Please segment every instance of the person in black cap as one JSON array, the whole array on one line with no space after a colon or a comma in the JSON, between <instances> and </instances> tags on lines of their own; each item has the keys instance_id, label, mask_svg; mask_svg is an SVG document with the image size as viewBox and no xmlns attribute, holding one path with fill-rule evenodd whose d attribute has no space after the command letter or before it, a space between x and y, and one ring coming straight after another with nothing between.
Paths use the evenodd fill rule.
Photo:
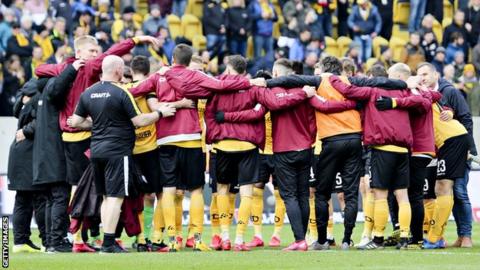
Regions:
<instances>
[{"instance_id":1,"label":"person in black cap","mask_svg":"<svg viewBox=\"0 0 480 270\"><path fill-rule=\"evenodd\" d=\"M137 22L132 19L136 11L133 6L128 6L123 9L121 18L115 21L112 26L111 31L111 35L114 42L117 42L124 39L133 37L136 30L141 29L141 25Z\"/></svg>"},{"instance_id":2,"label":"person in black cap","mask_svg":"<svg viewBox=\"0 0 480 270\"><path fill-rule=\"evenodd\" d=\"M443 77L443 71L446 64L445 62L446 56L446 51L444 47L438 47L436 50L434 58L431 63L435 66L436 70L441 74L441 77Z\"/></svg>"}]
</instances>

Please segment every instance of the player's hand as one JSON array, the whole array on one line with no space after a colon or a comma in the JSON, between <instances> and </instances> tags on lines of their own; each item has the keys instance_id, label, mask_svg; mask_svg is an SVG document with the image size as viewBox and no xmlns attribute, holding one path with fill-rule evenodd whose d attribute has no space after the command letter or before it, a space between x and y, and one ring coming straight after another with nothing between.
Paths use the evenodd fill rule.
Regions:
<instances>
[{"instance_id":1,"label":"player's hand","mask_svg":"<svg viewBox=\"0 0 480 270\"><path fill-rule=\"evenodd\" d=\"M170 71L170 67L168 66L163 66L156 72L159 74L163 76L169 69Z\"/></svg>"},{"instance_id":2,"label":"player's hand","mask_svg":"<svg viewBox=\"0 0 480 270\"><path fill-rule=\"evenodd\" d=\"M167 103L162 103L158 105L157 111L161 112L163 118L168 117L174 116L176 112L176 108Z\"/></svg>"},{"instance_id":3,"label":"player's hand","mask_svg":"<svg viewBox=\"0 0 480 270\"><path fill-rule=\"evenodd\" d=\"M420 77L418 76L410 76L407 80L406 82L409 89L419 88L420 84Z\"/></svg>"},{"instance_id":4,"label":"player's hand","mask_svg":"<svg viewBox=\"0 0 480 270\"><path fill-rule=\"evenodd\" d=\"M31 97L27 96L23 96L22 98L22 102L23 104L27 104L31 99Z\"/></svg>"},{"instance_id":5,"label":"player's hand","mask_svg":"<svg viewBox=\"0 0 480 270\"><path fill-rule=\"evenodd\" d=\"M218 123L224 123L224 112L222 111L217 111L215 114L215 121Z\"/></svg>"},{"instance_id":6,"label":"player's hand","mask_svg":"<svg viewBox=\"0 0 480 270\"><path fill-rule=\"evenodd\" d=\"M320 100L320 101L325 102L326 102L326 99L324 97L317 95L314 96Z\"/></svg>"},{"instance_id":7,"label":"player's hand","mask_svg":"<svg viewBox=\"0 0 480 270\"><path fill-rule=\"evenodd\" d=\"M161 45L160 40L155 37L151 36L138 36L137 38L140 43L149 43L154 46L158 48L162 46Z\"/></svg>"},{"instance_id":8,"label":"player's hand","mask_svg":"<svg viewBox=\"0 0 480 270\"><path fill-rule=\"evenodd\" d=\"M443 121L449 121L453 119L453 113L449 110L445 110L443 111L442 111L440 115L440 119Z\"/></svg>"},{"instance_id":9,"label":"player's hand","mask_svg":"<svg viewBox=\"0 0 480 270\"><path fill-rule=\"evenodd\" d=\"M74 61L72 65L74 69L78 71L79 69L80 68L84 66L85 64L85 60L79 60L81 59Z\"/></svg>"},{"instance_id":10,"label":"player's hand","mask_svg":"<svg viewBox=\"0 0 480 270\"><path fill-rule=\"evenodd\" d=\"M306 94L306 95L308 98L312 97L316 94L316 90L315 87L311 86L305 86L304 85L303 90Z\"/></svg>"},{"instance_id":11,"label":"player's hand","mask_svg":"<svg viewBox=\"0 0 480 270\"><path fill-rule=\"evenodd\" d=\"M393 99L389 97L381 96L380 98L376 100L375 104L376 108L380 111L389 110L394 108L393 101Z\"/></svg>"},{"instance_id":12,"label":"player's hand","mask_svg":"<svg viewBox=\"0 0 480 270\"><path fill-rule=\"evenodd\" d=\"M19 142L25 140L26 138L23 132L23 129L18 130L16 133L16 137L15 135L16 142Z\"/></svg>"},{"instance_id":13,"label":"player's hand","mask_svg":"<svg viewBox=\"0 0 480 270\"><path fill-rule=\"evenodd\" d=\"M68 126L73 128L72 123L73 116L69 116L71 117L68 117L66 121L67 125Z\"/></svg>"},{"instance_id":14,"label":"player's hand","mask_svg":"<svg viewBox=\"0 0 480 270\"><path fill-rule=\"evenodd\" d=\"M266 87L266 80L263 78L257 78L253 79L250 79L249 81L251 86L252 86Z\"/></svg>"},{"instance_id":15,"label":"player's hand","mask_svg":"<svg viewBox=\"0 0 480 270\"><path fill-rule=\"evenodd\" d=\"M180 108L189 108L191 109L196 108L196 103L192 100L185 98L183 98L183 99L179 101Z\"/></svg>"}]
</instances>

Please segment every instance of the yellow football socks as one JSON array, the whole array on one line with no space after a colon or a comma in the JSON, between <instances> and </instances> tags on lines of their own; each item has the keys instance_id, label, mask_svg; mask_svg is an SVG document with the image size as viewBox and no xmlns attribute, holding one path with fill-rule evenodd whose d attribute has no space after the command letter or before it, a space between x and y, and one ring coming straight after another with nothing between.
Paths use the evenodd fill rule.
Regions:
<instances>
[{"instance_id":1,"label":"yellow football socks","mask_svg":"<svg viewBox=\"0 0 480 270\"><path fill-rule=\"evenodd\" d=\"M263 201L263 194L264 190L260 188L254 187L253 190L253 194L251 210L251 218L253 223L255 236L260 238L261 240L262 238L262 221L264 204Z\"/></svg>"},{"instance_id":2,"label":"yellow football socks","mask_svg":"<svg viewBox=\"0 0 480 270\"><path fill-rule=\"evenodd\" d=\"M243 244L243 237L247 227L251 211L252 203L252 197L248 196L241 196L240 207L239 207L237 223L236 236L235 244Z\"/></svg>"},{"instance_id":3,"label":"yellow football socks","mask_svg":"<svg viewBox=\"0 0 480 270\"><path fill-rule=\"evenodd\" d=\"M435 211L436 201L434 200L427 200L424 204L425 214L423 228L424 233L428 233L428 232L430 229L430 224L433 217L434 209Z\"/></svg>"},{"instance_id":4,"label":"yellow football socks","mask_svg":"<svg viewBox=\"0 0 480 270\"><path fill-rule=\"evenodd\" d=\"M162 197L162 204L164 220L167 233L168 237L171 238L176 236L176 221L175 198L175 194L167 193L169 192L164 192L163 196Z\"/></svg>"},{"instance_id":5,"label":"yellow football socks","mask_svg":"<svg viewBox=\"0 0 480 270\"><path fill-rule=\"evenodd\" d=\"M388 203L386 199L378 199L380 200L375 200L374 207L374 220L375 220L373 228L373 236L378 237L384 237L384 233L386 225L388 221L388 217L389 213Z\"/></svg>"},{"instance_id":6,"label":"yellow football socks","mask_svg":"<svg viewBox=\"0 0 480 270\"><path fill-rule=\"evenodd\" d=\"M441 196L437 196L437 200L436 205L434 212L430 230L428 234L428 240L433 243L437 242L439 240L443 237L444 230L447 224L448 219L452 211L454 202L453 199L453 195L443 195Z\"/></svg>"},{"instance_id":7,"label":"yellow football socks","mask_svg":"<svg viewBox=\"0 0 480 270\"><path fill-rule=\"evenodd\" d=\"M371 238L373 228L374 224L374 217L373 219L375 203L374 194L370 192L367 192L363 202L363 209L365 218L365 222L362 236Z\"/></svg>"},{"instance_id":8,"label":"yellow football socks","mask_svg":"<svg viewBox=\"0 0 480 270\"><path fill-rule=\"evenodd\" d=\"M217 194L217 204L218 208L219 218L220 227L222 235L222 240L229 240L229 236L230 218L229 219L230 204L229 195L223 195L219 194L218 196Z\"/></svg>"},{"instance_id":9,"label":"yellow football socks","mask_svg":"<svg viewBox=\"0 0 480 270\"><path fill-rule=\"evenodd\" d=\"M400 237L403 238L407 238L409 237L410 225L412 216L411 207L409 202L403 202L399 203L399 211L398 215L399 217L400 233Z\"/></svg>"},{"instance_id":10,"label":"yellow football socks","mask_svg":"<svg viewBox=\"0 0 480 270\"><path fill-rule=\"evenodd\" d=\"M212 236L221 234L220 233L219 212L218 210L217 203L217 194L212 194L210 208L210 218L211 222Z\"/></svg>"},{"instance_id":11,"label":"yellow football socks","mask_svg":"<svg viewBox=\"0 0 480 270\"><path fill-rule=\"evenodd\" d=\"M191 196L190 211L190 216L191 220L192 228L193 233L196 234L196 233L201 234L203 231L204 208L204 202L203 193L201 192L193 192Z\"/></svg>"},{"instance_id":12,"label":"yellow football socks","mask_svg":"<svg viewBox=\"0 0 480 270\"><path fill-rule=\"evenodd\" d=\"M182 235L182 229L183 209L183 204L184 194L176 194L175 197L175 219L176 235L181 237Z\"/></svg>"},{"instance_id":13,"label":"yellow football socks","mask_svg":"<svg viewBox=\"0 0 480 270\"><path fill-rule=\"evenodd\" d=\"M152 242L155 243L159 243L163 241L163 232L165 225L163 213L162 202L162 200L157 200L156 206L154 211L153 222L153 231Z\"/></svg>"},{"instance_id":14,"label":"yellow football socks","mask_svg":"<svg viewBox=\"0 0 480 270\"><path fill-rule=\"evenodd\" d=\"M286 208L284 202L281 197L278 190L274 190L275 204L275 212L274 229L273 236L280 237L280 233L283 227L286 210Z\"/></svg>"},{"instance_id":15,"label":"yellow football socks","mask_svg":"<svg viewBox=\"0 0 480 270\"><path fill-rule=\"evenodd\" d=\"M139 217L141 231L139 235L137 237L137 243L140 244L146 244L145 233L144 235L145 228L144 217L143 210L142 212L138 214L138 219Z\"/></svg>"}]
</instances>

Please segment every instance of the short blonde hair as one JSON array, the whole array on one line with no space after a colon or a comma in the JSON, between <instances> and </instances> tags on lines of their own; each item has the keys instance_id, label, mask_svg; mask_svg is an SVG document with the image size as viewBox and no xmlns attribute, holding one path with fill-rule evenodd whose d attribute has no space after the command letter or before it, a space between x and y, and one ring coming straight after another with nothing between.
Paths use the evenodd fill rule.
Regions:
<instances>
[{"instance_id":1,"label":"short blonde hair","mask_svg":"<svg viewBox=\"0 0 480 270\"><path fill-rule=\"evenodd\" d=\"M407 65L403 63L397 63L393 65L388 69L388 73L395 72L401 73L407 76L411 76L412 73L410 67Z\"/></svg>"},{"instance_id":2,"label":"short blonde hair","mask_svg":"<svg viewBox=\"0 0 480 270\"><path fill-rule=\"evenodd\" d=\"M98 42L93 36L87 35L76 38L74 41L74 49L76 50L80 49L87 44L99 45L98 44Z\"/></svg>"}]
</instances>

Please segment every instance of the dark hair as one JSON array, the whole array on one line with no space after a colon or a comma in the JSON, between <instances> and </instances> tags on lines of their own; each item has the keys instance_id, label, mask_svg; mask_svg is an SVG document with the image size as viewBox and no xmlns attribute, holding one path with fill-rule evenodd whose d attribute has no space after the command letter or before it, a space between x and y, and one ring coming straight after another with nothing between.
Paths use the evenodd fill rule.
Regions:
<instances>
[{"instance_id":1,"label":"dark hair","mask_svg":"<svg viewBox=\"0 0 480 270\"><path fill-rule=\"evenodd\" d=\"M254 77L255 78L261 78L268 79L272 79L272 75L269 71L265 70L258 70Z\"/></svg>"},{"instance_id":2,"label":"dark hair","mask_svg":"<svg viewBox=\"0 0 480 270\"><path fill-rule=\"evenodd\" d=\"M294 72L294 73L299 75L303 74L303 63L299 61L292 61L292 68Z\"/></svg>"},{"instance_id":3,"label":"dark hair","mask_svg":"<svg viewBox=\"0 0 480 270\"><path fill-rule=\"evenodd\" d=\"M367 75L369 76L378 77L388 77L388 74L384 66L379 64L375 64L367 71Z\"/></svg>"},{"instance_id":4,"label":"dark hair","mask_svg":"<svg viewBox=\"0 0 480 270\"><path fill-rule=\"evenodd\" d=\"M131 62L130 67L131 68L133 73L140 73L144 75L148 75L150 72L150 62L148 58L144 56L140 55L138 55L133 58Z\"/></svg>"},{"instance_id":5,"label":"dark hair","mask_svg":"<svg viewBox=\"0 0 480 270\"><path fill-rule=\"evenodd\" d=\"M173 57L176 64L187 66L189 65L193 54L193 51L191 47L187 45L183 44L178 44L175 48L173 52Z\"/></svg>"},{"instance_id":6,"label":"dark hair","mask_svg":"<svg viewBox=\"0 0 480 270\"><path fill-rule=\"evenodd\" d=\"M336 57L332 56L327 56L321 60L322 72L327 73L331 73L337 75L341 75L343 68L342 62Z\"/></svg>"},{"instance_id":7,"label":"dark hair","mask_svg":"<svg viewBox=\"0 0 480 270\"><path fill-rule=\"evenodd\" d=\"M349 58L343 58L342 60L341 58L342 66L343 70L352 74L352 76L355 75L356 71L356 67L354 61Z\"/></svg>"},{"instance_id":8,"label":"dark hair","mask_svg":"<svg viewBox=\"0 0 480 270\"><path fill-rule=\"evenodd\" d=\"M453 42L459 38L463 38L463 35L459 32L453 32L451 36L451 41Z\"/></svg>"},{"instance_id":9,"label":"dark hair","mask_svg":"<svg viewBox=\"0 0 480 270\"><path fill-rule=\"evenodd\" d=\"M243 56L239 55L233 55L228 57L228 63L227 65L231 66L237 73L241 74L245 73L245 72L247 68L247 61Z\"/></svg>"}]
</instances>

